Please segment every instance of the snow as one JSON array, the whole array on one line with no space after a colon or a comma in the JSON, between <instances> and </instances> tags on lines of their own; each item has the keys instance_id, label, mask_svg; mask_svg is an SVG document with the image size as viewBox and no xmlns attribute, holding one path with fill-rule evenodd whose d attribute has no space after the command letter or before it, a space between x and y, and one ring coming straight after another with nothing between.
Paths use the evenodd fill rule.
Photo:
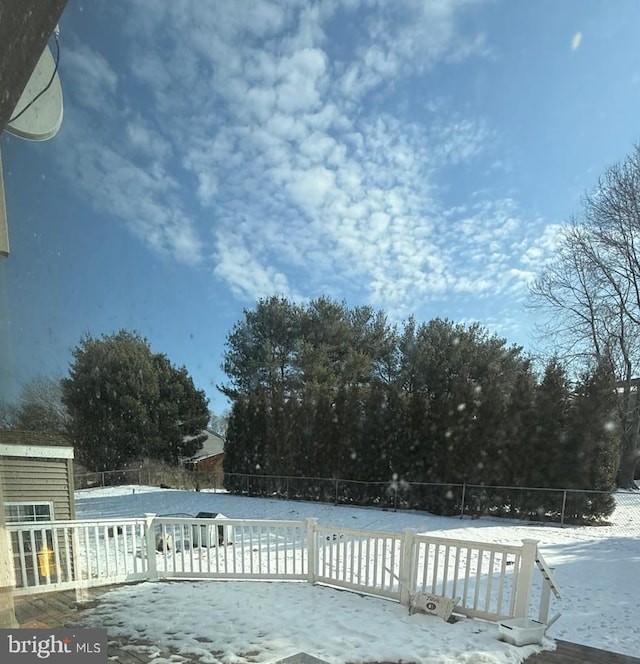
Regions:
<instances>
[{"instance_id":1,"label":"snow","mask_svg":"<svg viewBox=\"0 0 640 664\"><path fill-rule=\"evenodd\" d=\"M135 638L152 652L162 652L154 662L180 661L177 655L191 656L204 663L273 662L301 651L332 662L394 662L515 664L536 650L536 646L517 647L499 642L497 625L468 619L452 626L435 617L418 614L412 616L397 603L305 583L184 581L123 586L107 593L86 620L86 626L107 627L111 637ZM77 491L76 498L77 518L141 516L149 511L159 515L190 514L205 511L221 513L231 518L296 520L314 517L326 525L399 532L409 527L431 535L519 545L521 539L536 538L547 563L553 567L563 598L552 602L551 615L561 611L562 617L549 629L549 636L635 656L640 652L636 582L640 548L638 533L640 495L626 495L611 519L611 525L598 527L561 527L496 519L464 520L414 512L393 512L374 509L236 496L224 493L179 491L130 486Z\"/></svg>"}]
</instances>

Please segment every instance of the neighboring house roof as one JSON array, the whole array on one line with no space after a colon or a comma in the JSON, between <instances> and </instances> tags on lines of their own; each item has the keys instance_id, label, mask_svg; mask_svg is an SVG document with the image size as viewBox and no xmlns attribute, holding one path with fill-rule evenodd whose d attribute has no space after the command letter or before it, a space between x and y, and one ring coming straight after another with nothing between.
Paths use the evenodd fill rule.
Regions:
<instances>
[{"instance_id":1,"label":"neighboring house roof","mask_svg":"<svg viewBox=\"0 0 640 664\"><path fill-rule=\"evenodd\" d=\"M196 462L208 458L219 455L224 453L224 439L210 430L207 430L202 433L207 435L203 443L202 449L197 454L189 458L183 460L186 462Z\"/></svg>"},{"instance_id":2,"label":"neighboring house roof","mask_svg":"<svg viewBox=\"0 0 640 664\"><path fill-rule=\"evenodd\" d=\"M72 459L74 455L73 447L65 437L56 434L9 429L0 430L0 456L11 457L54 458L63 458Z\"/></svg>"},{"instance_id":3,"label":"neighboring house roof","mask_svg":"<svg viewBox=\"0 0 640 664\"><path fill-rule=\"evenodd\" d=\"M632 378L628 380L620 380L616 382L616 387L618 392L624 389L627 384L629 384L631 388L631 391L637 391L640 384L640 378Z\"/></svg>"}]
</instances>

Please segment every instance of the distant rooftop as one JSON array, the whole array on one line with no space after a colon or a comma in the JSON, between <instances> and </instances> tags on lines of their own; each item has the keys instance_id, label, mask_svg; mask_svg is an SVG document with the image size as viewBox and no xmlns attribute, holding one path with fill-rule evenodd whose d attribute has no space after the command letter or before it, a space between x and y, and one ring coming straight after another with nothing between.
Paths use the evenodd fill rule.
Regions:
<instances>
[{"instance_id":1,"label":"distant rooftop","mask_svg":"<svg viewBox=\"0 0 640 664\"><path fill-rule=\"evenodd\" d=\"M195 455L185 461L195 462L224 453L224 439L217 434L207 429L204 433L208 436L203 443L202 449Z\"/></svg>"}]
</instances>

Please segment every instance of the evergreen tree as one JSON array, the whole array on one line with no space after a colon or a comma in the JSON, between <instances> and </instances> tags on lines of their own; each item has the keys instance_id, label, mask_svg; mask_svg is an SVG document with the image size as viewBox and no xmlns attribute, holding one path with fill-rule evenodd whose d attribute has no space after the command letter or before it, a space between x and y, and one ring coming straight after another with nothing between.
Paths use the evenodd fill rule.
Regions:
<instances>
[{"instance_id":1,"label":"evergreen tree","mask_svg":"<svg viewBox=\"0 0 640 664\"><path fill-rule=\"evenodd\" d=\"M615 379L610 364L603 357L592 370L583 374L575 389L571 425L572 437L573 475L566 483L567 488L594 490L606 492L598 495L575 493L570 495L567 508L574 520L586 516L600 517L609 515L616 506L612 493L616 485L616 474L620 451L620 436L617 415L618 406Z\"/></svg>"},{"instance_id":2,"label":"evergreen tree","mask_svg":"<svg viewBox=\"0 0 640 664\"><path fill-rule=\"evenodd\" d=\"M403 426L404 416L400 395L395 386L376 380L370 387L365 396L366 400L363 404L362 423L363 431L356 453L353 465L353 474L360 479L372 481L388 481L395 475L406 473L406 469L399 466L402 455L404 436Z\"/></svg>"},{"instance_id":3,"label":"evergreen tree","mask_svg":"<svg viewBox=\"0 0 640 664\"><path fill-rule=\"evenodd\" d=\"M579 472L604 486L610 473L599 479L596 471L611 460L609 440L593 439L584 430L590 420L579 415L579 408L596 408L587 401L616 399L603 379L585 383L584 395L572 394L565 368L555 359L549 362L540 385L532 372L530 360L517 348L477 324L464 325L441 319L419 324L411 317L399 332L387 325L385 315L365 307L352 309L322 297L301 308L279 298L261 301L255 312L248 312L229 337L225 362L232 382L224 389L234 402L228 440L227 469L281 475L299 475L393 483L394 488L406 481L459 485L438 493L431 487L415 488L403 498L404 504L449 513L460 509L460 484L470 484L466 502L475 512L529 516L560 509L551 502L563 493L514 493L507 489L490 490L483 487L493 485L562 488L576 484ZM586 468L576 462L577 439L600 463ZM340 498L366 503L380 498L363 486ZM327 488L320 480L309 491L308 498L324 495Z\"/></svg>"},{"instance_id":4,"label":"evergreen tree","mask_svg":"<svg viewBox=\"0 0 640 664\"><path fill-rule=\"evenodd\" d=\"M225 488L233 492L241 493L246 484L239 475L248 472L249 466L249 436L247 414L247 398L239 393L234 400L228 419L227 434L224 445Z\"/></svg>"},{"instance_id":5,"label":"evergreen tree","mask_svg":"<svg viewBox=\"0 0 640 664\"><path fill-rule=\"evenodd\" d=\"M285 395L298 386L299 363L297 354L301 336L302 309L285 298L273 297L262 299L257 303L255 311L245 310L243 319L236 324L227 338L223 364L223 368L231 382L219 388L231 399L239 394L248 395L259 389L265 389L270 393L279 387Z\"/></svg>"},{"instance_id":6,"label":"evergreen tree","mask_svg":"<svg viewBox=\"0 0 640 664\"><path fill-rule=\"evenodd\" d=\"M524 478L527 486L562 488L572 475L572 458L570 428L571 402L571 389L566 370L557 358L552 358L547 364L542 381L536 391L535 407L536 423L528 453L527 476Z\"/></svg>"},{"instance_id":7,"label":"evergreen tree","mask_svg":"<svg viewBox=\"0 0 640 664\"><path fill-rule=\"evenodd\" d=\"M515 376L511 391L507 396L507 404L503 421L501 446L496 450L501 460L497 465L500 469L500 474L495 476L494 483L509 486L524 486L529 480L528 476L530 461L530 452L537 424L536 400L538 383L536 377L532 371L529 361L525 361L521 369Z\"/></svg>"},{"instance_id":8,"label":"evergreen tree","mask_svg":"<svg viewBox=\"0 0 640 664\"><path fill-rule=\"evenodd\" d=\"M204 432L209 419L205 392L196 388L185 367L175 368L165 355L155 354L154 359L158 382L157 399L152 399L149 405L149 416L155 428L155 434L147 439L144 452L145 457L159 459L169 464L176 465L179 459L192 456L201 448L206 436Z\"/></svg>"},{"instance_id":9,"label":"evergreen tree","mask_svg":"<svg viewBox=\"0 0 640 664\"><path fill-rule=\"evenodd\" d=\"M78 453L78 460L89 469L98 471L122 468L128 462L148 456L176 464L179 456L193 456L202 445L202 439L196 435L205 429L208 419L207 401L203 391L196 390L185 368L175 368L166 357L152 352L147 341L136 333L123 330L113 335L103 335L99 340L87 334L73 351L73 360L68 377L62 381L63 402L69 413L69 432Z\"/></svg>"}]
</instances>

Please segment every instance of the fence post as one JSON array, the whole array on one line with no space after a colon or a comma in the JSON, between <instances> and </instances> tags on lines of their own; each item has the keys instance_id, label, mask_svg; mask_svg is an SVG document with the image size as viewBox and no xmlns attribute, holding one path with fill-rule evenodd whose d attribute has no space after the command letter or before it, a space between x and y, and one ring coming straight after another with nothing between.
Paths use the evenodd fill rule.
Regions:
<instances>
[{"instance_id":1,"label":"fence post","mask_svg":"<svg viewBox=\"0 0 640 664\"><path fill-rule=\"evenodd\" d=\"M336 507L338 504L338 485L339 481L336 477L335 482L335 501L334 503Z\"/></svg>"},{"instance_id":2,"label":"fence post","mask_svg":"<svg viewBox=\"0 0 640 664\"><path fill-rule=\"evenodd\" d=\"M101 486L104 487L105 485L105 473L103 470L101 473Z\"/></svg>"},{"instance_id":3,"label":"fence post","mask_svg":"<svg viewBox=\"0 0 640 664\"><path fill-rule=\"evenodd\" d=\"M148 580L158 580L158 574L156 562L156 545L154 533L154 521L157 514L151 513L144 513L145 523L145 535L146 547L147 569Z\"/></svg>"},{"instance_id":4,"label":"fence post","mask_svg":"<svg viewBox=\"0 0 640 664\"><path fill-rule=\"evenodd\" d=\"M566 488L563 492L563 499L561 517L561 527L565 526L564 525L565 514L566 506L567 495L567 491Z\"/></svg>"},{"instance_id":5,"label":"fence post","mask_svg":"<svg viewBox=\"0 0 640 664\"><path fill-rule=\"evenodd\" d=\"M306 518L307 530L307 579L309 583L313 584L315 583L317 562L317 548L316 527L318 523L317 518Z\"/></svg>"},{"instance_id":6,"label":"fence post","mask_svg":"<svg viewBox=\"0 0 640 664\"><path fill-rule=\"evenodd\" d=\"M519 618L527 618L529 610L529 600L539 541L534 539L522 539L523 543L519 568L517 571L517 580L516 578L514 617Z\"/></svg>"},{"instance_id":7,"label":"fence post","mask_svg":"<svg viewBox=\"0 0 640 664\"><path fill-rule=\"evenodd\" d=\"M461 509L460 518L464 517L465 500L466 494L466 483L463 483L462 490Z\"/></svg>"},{"instance_id":8,"label":"fence post","mask_svg":"<svg viewBox=\"0 0 640 664\"><path fill-rule=\"evenodd\" d=\"M418 531L409 528L404 530L402 545L401 567L399 571L400 597L400 603L405 606L409 606L411 602L411 590L414 586L413 582L415 554L415 539Z\"/></svg>"}]
</instances>

